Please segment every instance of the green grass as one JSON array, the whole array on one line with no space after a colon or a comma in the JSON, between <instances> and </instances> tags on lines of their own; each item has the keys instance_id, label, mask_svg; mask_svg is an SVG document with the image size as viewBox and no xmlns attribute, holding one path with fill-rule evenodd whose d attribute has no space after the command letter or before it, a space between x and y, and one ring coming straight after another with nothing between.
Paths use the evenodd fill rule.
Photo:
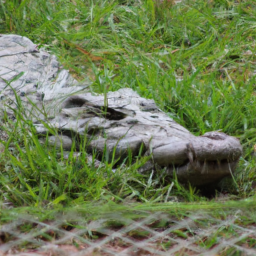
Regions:
<instances>
[{"instance_id":1,"label":"green grass","mask_svg":"<svg viewBox=\"0 0 256 256\"><path fill-rule=\"evenodd\" d=\"M255 79L256 71L255 42L256 6L255 1L245 1L225 0L211 1L199 0L193 1L185 0L178 4L173 4L169 1L137 0L114 0L110 1L98 0L61 0L57 1L45 0L14 0L0 1L0 33L14 33L29 37L32 41L56 55L61 63L79 80L91 79L91 90L103 93L125 87L129 87L137 91L141 96L154 99L160 108L176 121L197 135L214 130L220 130L230 135L239 137L244 147L244 152L233 181L228 180L228 192L236 195L240 199L255 196L255 190L253 185L256 181L254 152L253 147L256 143L256 104ZM193 187L185 188L175 180L171 181L161 176L152 177L139 174L136 170L148 159L138 158L135 162L125 159L126 169L118 167L115 173L111 172L115 163L110 163L103 157L104 166L93 169L86 159L86 138L81 138L81 157L75 158L72 153L65 159L64 152L48 145L41 145L30 121L23 118L22 111L16 115L18 121L14 123L4 116L0 130L6 133L8 140L2 142L0 164L0 200L14 206L27 206L50 207L81 205L87 202L113 202L117 203L135 201L146 203L158 203L178 200L194 202L207 201Z\"/></svg>"}]
</instances>

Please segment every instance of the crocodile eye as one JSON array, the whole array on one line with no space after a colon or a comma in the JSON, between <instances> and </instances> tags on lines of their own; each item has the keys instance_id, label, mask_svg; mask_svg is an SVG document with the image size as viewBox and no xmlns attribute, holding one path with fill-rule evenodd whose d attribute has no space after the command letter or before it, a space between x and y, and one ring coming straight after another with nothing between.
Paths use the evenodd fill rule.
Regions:
<instances>
[{"instance_id":1,"label":"crocodile eye","mask_svg":"<svg viewBox=\"0 0 256 256\"><path fill-rule=\"evenodd\" d=\"M82 98L74 96L72 97L71 97L67 100L66 101L65 103L64 101L62 108L71 108L82 107L87 101Z\"/></svg>"}]
</instances>

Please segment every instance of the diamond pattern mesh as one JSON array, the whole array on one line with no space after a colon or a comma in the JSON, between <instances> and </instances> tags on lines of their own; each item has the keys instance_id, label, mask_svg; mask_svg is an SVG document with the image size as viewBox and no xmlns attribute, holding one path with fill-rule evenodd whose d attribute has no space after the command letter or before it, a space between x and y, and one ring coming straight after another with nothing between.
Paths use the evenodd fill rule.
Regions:
<instances>
[{"instance_id":1,"label":"diamond pattern mesh","mask_svg":"<svg viewBox=\"0 0 256 256\"><path fill-rule=\"evenodd\" d=\"M59 213L42 221L28 213L18 214L10 221L7 220L2 223L0 231L0 255L18 255L23 256L28 255L84 255L188 255L256 255L256 223L254 215L254 209L241 209L233 208L233 209L206 211L187 211L186 214L162 212L140 211L134 211L132 215L128 215L124 212L117 212L102 214L100 218L89 217L84 213L72 210L72 212Z\"/></svg>"}]
</instances>

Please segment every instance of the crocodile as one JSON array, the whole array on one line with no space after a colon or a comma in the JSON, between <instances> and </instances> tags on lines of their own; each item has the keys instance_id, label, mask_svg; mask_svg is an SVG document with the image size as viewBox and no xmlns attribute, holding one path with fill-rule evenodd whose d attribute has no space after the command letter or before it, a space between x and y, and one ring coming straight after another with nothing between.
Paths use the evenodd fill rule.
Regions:
<instances>
[{"instance_id":1,"label":"crocodile","mask_svg":"<svg viewBox=\"0 0 256 256\"><path fill-rule=\"evenodd\" d=\"M52 143L68 141L64 149L69 151L74 143L80 143L74 138L88 136L88 143L87 148L88 152L96 151L99 158L106 152L112 157L120 161L130 154L134 157L141 155L149 156L148 164L138 170L144 173L157 169L172 177L175 175L179 181L196 186L203 186L216 183L225 177L230 176L235 170L242 152L242 147L238 139L221 132L208 132L201 136L195 136L185 128L176 122L158 107L152 99L146 99L130 88L123 88L103 95L95 93L90 90L90 79L80 82L76 81L59 63L56 57L43 49L40 49L28 38L17 35L0 35L0 108L5 111L11 116L14 109L22 105L25 110L27 118L31 118L38 135L43 135L49 132L48 127L54 127L58 133L58 136L52 134L51 139ZM45 125L46 121L50 125Z\"/></svg>"}]
</instances>

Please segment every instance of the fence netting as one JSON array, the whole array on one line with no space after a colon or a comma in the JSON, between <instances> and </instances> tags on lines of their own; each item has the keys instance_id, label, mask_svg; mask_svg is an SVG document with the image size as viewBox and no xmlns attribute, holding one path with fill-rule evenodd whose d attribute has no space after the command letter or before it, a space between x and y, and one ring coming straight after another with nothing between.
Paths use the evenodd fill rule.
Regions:
<instances>
[{"instance_id":1,"label":"fence netting","mask_svg":"<svg viewBox=\"0 0 256 256\"><path fill-rule=\"evenodd\" d=\"M47 215L42 218L29 213L29 211L16 212L6 209L1 214L0 243L0 255L18 255L22 256L41 255L49 256L66 255L82 256L89 255L185 255L256 255L256 218L255 207L227 208L176 211L174 205L171 211L165 210L129 210L129 214L124 210L102 213L98 216L74 209Z\"/></svg>"}]
</instances>

